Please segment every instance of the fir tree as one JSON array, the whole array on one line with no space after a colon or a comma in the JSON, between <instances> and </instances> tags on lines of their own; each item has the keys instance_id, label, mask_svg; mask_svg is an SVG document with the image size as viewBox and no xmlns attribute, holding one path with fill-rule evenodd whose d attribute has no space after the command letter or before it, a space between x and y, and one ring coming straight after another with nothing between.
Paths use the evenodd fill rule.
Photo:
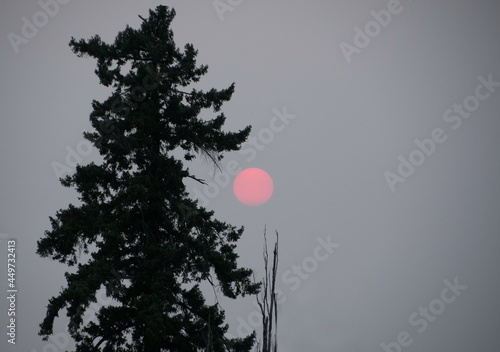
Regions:
<instances>
[{"instance_id":1,"label":"fir tree","mask_svg":"<svg viewBox=\"0 0 500 352\"><path fill-rule=\"evenodd\" d=\"M94 130L83 134L100 152L104 162L77 166L75 173L60 180L63 185L77 189L79 203L60 210L50 219L52 228L38 242L37 254L75 267L75 273L66 273L67 285L49 301L46 317L40 325L40 334L46 340L53 332L53 324L60 311L66 309L70 321L69 330L77 345L77 351L125 351L148 352L171 351L250 351L254 343L255 333L240 339L226 339L224 335L228 328L223 311L218 304L207 305L199 287L200 283L206 281L219 288L223 295L232 298L260 292L260 285L251 281L252 270L237 266L236 242L245 230L215 219L212 212L200 206L186 192L185 182L205 182L189 172L183 163L201 155L206 156L216 164L223 158L224 152L238 150L249 135L250 125L237 132L223 132L225 117L220 111L222 104L230 99L234 90L234 83L225 89L204 91L188 88L207 72L207 66L196 66L197 51L188 43L182 51L176 47L170 27L176 11L159 5L142 23L139 30L128 27L118 34L113 44L105 44L97 34L89 40L70 40L70 47L80 57L91 57L97 59L96 73L102 85L113 88L112 94L103 102L93 101L90 120ZM99 308L96 322L83 323L83 315L90 304L96 301L96 292L102 288L117 303ZM212 119L198 117L204 109L212 109ZM83 262L80 251L86 254L89 259Z\"/></svg>"}]
</instances>

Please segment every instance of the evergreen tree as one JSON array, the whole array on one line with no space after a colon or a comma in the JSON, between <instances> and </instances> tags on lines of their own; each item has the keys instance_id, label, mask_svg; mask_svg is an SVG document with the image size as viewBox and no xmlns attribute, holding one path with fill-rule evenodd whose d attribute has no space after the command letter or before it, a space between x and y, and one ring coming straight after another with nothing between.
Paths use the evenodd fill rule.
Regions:
<instances>
[{"instance_id":1,"label":"evergreen tree","mask_svg":"<svg viewBox=\"0 0 500 352\"><path fill-rule=\"evenodd\" d=\"M238 132L223 132L225 117L220 111L222 104L230 99L234 90L234 84L223 90L202 91L187 87L207 72L207 66L196 66L197 51L188 43L182 51L176 47L170 27L176 11L159 5L142 23L139 29L127 28L118 34L113 44L105 44L97 34L87 41L71 39L70 44L74 53L80 57L89 56L98 60L96 72L102 85L113 88L113 93L103 102L93 101L90 120L94 130L83 134L99 151L103 158L102 164L78 165L75 173L60 180L65 187L74 187L79 194L79 205L70 204L50 218L52 228L38 242L37 254L77 268L74 273L66 273L67 285L49 301L46 317L40 325L40 334L46 340L53 332L54 319L65 308L70 321L69 330L77 345L77 351L125 351L148 352L171 351L250 351L254 343L255 333L240 339L226 339L224 335L228 328L223 311L218 304L207 305L198 284L206 281L220 289L223 295L232 298L260 292L260 283L251 282L252 270L237 266L236 243L245 230L214 219L212 211L208 211L188 196L184 182L205 182L191 173L182 163L202 154L217 164L223 157L224 152L238 150L249 135L250 125ZM83 318L85 311L96 298L96 292L102 287L116 304L101 307L97 313L97 321L84 323ZM203 109L212 109L215 116L209 120L197 117ZM88 260L83 262L80 251L88 255Z\"/></svg>"}]
</instances>

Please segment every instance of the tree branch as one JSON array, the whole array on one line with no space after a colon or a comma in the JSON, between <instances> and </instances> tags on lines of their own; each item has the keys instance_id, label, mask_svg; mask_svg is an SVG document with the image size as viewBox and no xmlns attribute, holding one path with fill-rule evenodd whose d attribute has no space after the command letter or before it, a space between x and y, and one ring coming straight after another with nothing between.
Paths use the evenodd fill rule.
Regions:
<instances>
[{"instance_id":1,"label":"tree branch","mask_svg":"<svg viewBox=\"0 0 500 352\"><path fill-rule=\"evenodd\" d=\"M204 179L200 179L194 176L189 173L189 169L187 169L183 171L184 178L185 177L187 177L193 179L198 182L204 185L208 185L207 184Z\"/></svg>"}]
</instances>

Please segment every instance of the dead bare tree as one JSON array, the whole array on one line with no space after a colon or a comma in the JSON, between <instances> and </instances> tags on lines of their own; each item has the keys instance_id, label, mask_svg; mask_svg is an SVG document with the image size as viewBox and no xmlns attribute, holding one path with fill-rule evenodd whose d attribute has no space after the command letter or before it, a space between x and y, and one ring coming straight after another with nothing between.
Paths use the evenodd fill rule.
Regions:
<instances>
[{"instance_id":1,"label":"dead bare tree","mask_svg":"<svg viewBox=\"0 0 500 352\"><path fill-rule=\"evenodd\" d=\"M260 341L257 345L257 351L264 352L277 352L277 306L276 283L278 260L278 240L279 236L276 230L276 241L274 246L273 255L272 268L269 267L269 259L267 242L266 227L264 230L264 246L263 253L265 273L262 283L262 288L260 294L257 294L257 302L260 308L263 326L262 335L262 347L260 347Z\"/></svg>"}]
</instances>

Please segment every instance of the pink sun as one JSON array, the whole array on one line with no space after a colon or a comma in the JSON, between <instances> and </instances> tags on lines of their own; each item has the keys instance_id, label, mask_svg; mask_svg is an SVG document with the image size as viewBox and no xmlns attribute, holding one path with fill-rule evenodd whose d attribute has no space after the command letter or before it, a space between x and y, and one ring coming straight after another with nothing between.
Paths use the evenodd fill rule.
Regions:
<instances>
[{"instance_id":1,"label":"pink sun","mask_svg":"<svg viewBox=\"0 0 500 352\"><path fill-rule=\"evenodd\" d=\"M274 188L273 181L270 175L262 169L256 168L249 168L240 172L236 177L233 184L233 191L237 199L242 203L251 206L257 206L265 203L271 198Z\"/></svg>"}]
</instances>

